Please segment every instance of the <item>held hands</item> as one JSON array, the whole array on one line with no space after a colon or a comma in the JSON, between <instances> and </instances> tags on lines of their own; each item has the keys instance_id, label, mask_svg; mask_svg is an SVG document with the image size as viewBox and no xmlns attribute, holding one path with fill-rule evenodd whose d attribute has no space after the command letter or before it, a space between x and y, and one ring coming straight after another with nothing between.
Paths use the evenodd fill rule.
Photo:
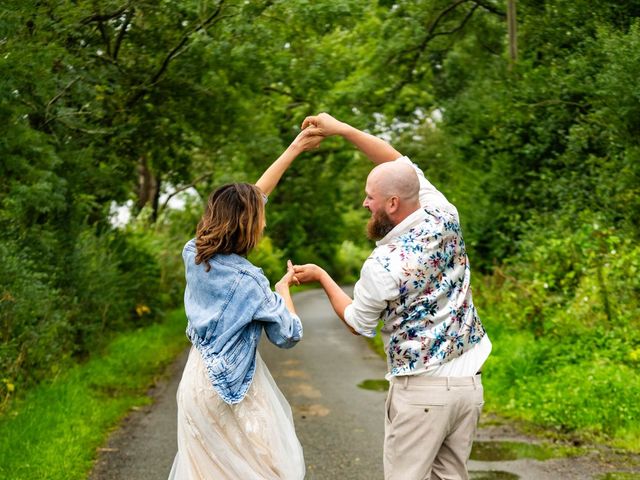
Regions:
<instances>
[{"instance_id":1,"label":"held hands","mask_svg":"<svg viewBox=\"0 0 640 480\"><path fill-rule=\"evenodd\" d=\"M341 135L344 130L348 125L339 121L330 115L324 112L317 115L306 117L302 124L302 128L305 129L310 126L315 127L315 134L323 137L335 135Z\"/></svg>"},{"instance_id":2,"label":"held hands","mask_svg":"<svg viewBox=\"0 0 640 480\"><path fill-rule=\"evenodd\" d=\"M275 290L280 293L283 289L287 291L292 284L298 285L301 283L297 279L295 275L294 268L291 260L287 260L287 271L283 277L277 282L275 286Z\"/></svg>"},{"instance_id":3,"label":"held hands","mask_svg":"<svg viewBox=\"0 0 640 480\"><path fill-rule=\"evenodd\" d=\"M287 289L292 285L299 285L304 283L308 283L321 280L322 275L326 273L322 268L314 264L297 265L293 266L291 260L287 260L287 271L283 277L276 283L275 288L277 292L283 289L289 290Z\"/></svg>"},{"instance_id":4,"label":"held hands","mask_svg":"<svg viewBox=\"0 0 640 480\"><path fill-rule=\"evenodd\" d=\"M330 115L324 112L317 115L306 117L301 126L302 130L292 142L290 146L301 152L308 151L317 148L325 137L329 136L342 134L349 125L339 121Z\"/></svg>"},{"instance_id":5,"label":"held hands","mask_svg":"<svg viewBox=\"0 0 640 480\"><path fill-rule=\"evenodd\" d=\"M314 264L307 264L303 265L296 265L292 267L293 269L294 277L298 284L307 283L321 280L322 276L325 272L322 268Z\"/></svg>"},{"instance_id":6,"label":"held hands","mask_svg":"<svg viewBox=\"0 0 640 480\"><path fill-rule=\"evenodd\" d=\"M317 148L320 144L324 138L320 133L319 129L316 128L309 124L308 128L303 126L303 129L292 142L291 146L301 152L308 151Z\"/></svg>"}]
</instances>

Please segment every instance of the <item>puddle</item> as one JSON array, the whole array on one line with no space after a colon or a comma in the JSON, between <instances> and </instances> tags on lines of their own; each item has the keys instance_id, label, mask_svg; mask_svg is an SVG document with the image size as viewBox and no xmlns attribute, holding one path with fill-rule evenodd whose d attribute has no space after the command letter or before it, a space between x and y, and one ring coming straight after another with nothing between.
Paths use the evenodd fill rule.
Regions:
<instances>
[{"instance_id":1,"label":"puddle","mask_svg":"<svg viewBox=\"0 0 640 480\"><path fill-rule=\"evenodd\" d=\"M356 386L363 389L375 391L387 391L389 387L389 382L385 379L368 379L363 381Z\"/></svg>"},{"instance_id":2,"label":"puddle","mask_svg":"<svg viewBox=\"0 0 640 480\"><path fill-rule=\"evenodd\" d=\"M527 458L539 460L545 460L565 456L550 447L544 445L519 442L501 442L482 441L478 442L474 442L470 458L473 460L484 461L506 461Z\"/></svg>"},{"instance_id":3,"label":"puddle","mask_svg":"<svg viewBox=\"0 0 640 480\"><path fill-rule=\"evenodd\" d=\"M512 473L501 471L469 471L469 480L518 480L520 477L517 475Z\"/></svg>"}]
</instances>

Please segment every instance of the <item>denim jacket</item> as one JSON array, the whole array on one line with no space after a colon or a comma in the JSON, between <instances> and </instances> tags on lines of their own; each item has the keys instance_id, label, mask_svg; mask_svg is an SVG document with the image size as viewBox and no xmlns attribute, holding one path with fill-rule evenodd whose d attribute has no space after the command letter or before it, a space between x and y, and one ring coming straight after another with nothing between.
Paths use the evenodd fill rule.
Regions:
<instances>
[{"instance_id":1,"label":"denim jacket","mask_svg":"<svg viewBox=\"0 0 640 480\"><path fill-rule=\"evenodd\" d=\"M291 348L302 338L302 325L299 318L289 312L282 297L271 290L269 282L260 268L256 267L245 258L235 254L218 254L209 260L210 270L206 272L204 263L196 265L195 261L196 251L195 240L191 239L183 248L183 259L185 264L186 284L184 300L188 323L186 333L192 343L201 354L213 387L225 402L231 404L239 403L244 397L252 381L256 364L256 353L263 327L270 341L281 348Z\"/></svg>"}]
</instances>

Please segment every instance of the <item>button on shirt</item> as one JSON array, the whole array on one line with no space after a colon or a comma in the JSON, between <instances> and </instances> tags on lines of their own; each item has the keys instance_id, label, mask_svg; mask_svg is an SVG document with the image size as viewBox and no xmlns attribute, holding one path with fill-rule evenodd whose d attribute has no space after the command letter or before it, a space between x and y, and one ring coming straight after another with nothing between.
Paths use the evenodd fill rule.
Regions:
<instances>
[{"instance_id":1,"label":"button on shirt","mask_svg":"<svg viewBox=\"0 0 640 480\"><path fill-rule=\"evenodd\" d=\"M491 343L483 328L472 301L469 264L460 229L457 210L425 177L423 172L405 156L395 160L413 166L420 182L420 209L414 212L397 225L382 239L376 242L376 248L362 266L360 278L354 288L354 301L344 310L345 321L356 331L364 336L373 337L380 318L384 321L383 331L391 334L386 348L389 371L387 377L406 375L470 376L479 371L491 350Z\"/></svg>"}]
</instances>

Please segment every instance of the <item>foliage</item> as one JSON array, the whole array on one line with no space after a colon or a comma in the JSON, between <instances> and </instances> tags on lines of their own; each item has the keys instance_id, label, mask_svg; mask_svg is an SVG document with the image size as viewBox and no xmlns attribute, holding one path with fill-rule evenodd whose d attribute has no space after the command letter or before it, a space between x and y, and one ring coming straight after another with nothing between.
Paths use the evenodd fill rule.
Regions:
<instances>
[{"instance_id":1,"label":"foliage","mask_svg":"<svg viewBox=\"0 0 640 480\"><path fill-rule=\"evenodd\" d=\"M77 237L72 250L65 253L65 267L48 274L43 273L43 265L33 261L39 256L30 249L20 249L9 241L0 244L2 254L2 300L0 308L3 342L0 351L0 365L4 379L0 389L4 402L13 394L17 386L23 386L55 374L67 366L70 355L82 356L100 344L105 333L146 323L158 313L158 271L156 262L147 251L135 246L127 237L116 232L96 237L94 232L86 230Z\"/></svg>"},{"instance_id":2,"label":"foliage","mask_svg":"<svg viewBox=\"0 0 640 480\"><path fill-rule=\"evenodd\" d=\"M336 267L336 275L345 283L355 283L359 277L361 267L368 256L370 252L368 249L357 246L353 241L345 240L340 245L336 253L335 263Z\"/></svg>"},{"instance_id":3,"label":"foliage","mask_svg":"<svg viewBox=\"0 0 640 480\"><path fill-rule=\"evenodd\" d=\"M607 407L609 412L635 412L626 394L633 393L637 374L623 388L612 375L610 403L583 403L571 394L558 410L547 408L556 390L566 390L574 368L594 375L590 393L599 394L607 376L638 362L638 249L640 217L640 1L524 0L517 1L518 59L509 59L505 4L494 0L385 0L117 2L42 2L9 0L0 16L0 343L0 394L4 398L61 368L69 358L81 358L97 347L92 343L112 331L143 324L182 298L183 277L179 251L193 232L201 207L196 199L182 210L166 209L160 197L193 187L203 199L213 188L230 181L254 181L294 137L304 116L325 110L354 125L385 137L427 171L428 178L458 207L475 276L477 300L488 321L496 352L488 371L496 377L491 387L514 403L509 412L564 429L638 438L633 428L612 413L590 425L595 409ZM331 139L295 162L269 200L266 237L252 258L275 281L284 271L284 260L319 263L342 281L352 281L372 245L363 234L368 212L361 207L363 188L370 164L341 139ZM110 224L111 206L132 202L136 221L121 230ZM512 352L533 360L514 370L504 363L505 342L516 344Z\"/></svg>"},{"instance_id":4,"label":"foliage","mask_svg":"<svg viewBox=\"0 0 640 480\"><path fill-rule=\"evenodd\" d=\"M167 364L186 346L184 312L175 310L161 323L118 335L100 352L95 352L87 363L57 374L29 392L23 399L14 403L0 422L0 474L3 478L22 479L85 479L92 466L96 450L105 440L107 432L133 407L148 403L147 390Z\"/></svg>"},{"instance_id":5,"label":"foliage","mask_svg":"<svg viewBox=\"0 0 640 480\"><path fill-rule=\"evenodd\" d=\"M503 330L499 318L492 314L484 316L491 331L494 348L485 368L486 375L483 381L487 390L487 407L504 415L526 420L561 434L584 440L604 442L637 452L639 431L636 419L639 413L637 403L629 400L640 394L640 385L637 374L637 352L626 352L627 358L623 361L616 360L621 354L615 351L612 360L609 356L615 348L606 344L624 345L626 339L620 338L621 330L611 332L604 328L595 328L591 335L573 334L571 346L563 341L565 337L549 335L537 338L532 333Z\"/></svg>"},{"instance_id":6,"label":"foliage","mask_svg":"<svg viewBox=\"0 0 640 480\"><path fill-rule=\"evenodd\" d=\"M491 407L574 434L596 434L632 448L640 435L633 422L638 385L636 365L640 340L636 332L638 324L637 245L639 230L638 89L632 77L639 72L639 2L518 2L519 60L510 67L506 54L504 12L498 2L397 2L381 18L380 32L391 32L368 59L373 71L385 73L381 85L384 107L372 92L359 108L372 115L378 111L376 129L394 139L400 150L410 155L459 209L475 274L476 298L495 348L486 370ZM413 106L404 102L404 92L420 92ZM585 373L592 380L584 386Z\"/></svg>"}]
</instances>

